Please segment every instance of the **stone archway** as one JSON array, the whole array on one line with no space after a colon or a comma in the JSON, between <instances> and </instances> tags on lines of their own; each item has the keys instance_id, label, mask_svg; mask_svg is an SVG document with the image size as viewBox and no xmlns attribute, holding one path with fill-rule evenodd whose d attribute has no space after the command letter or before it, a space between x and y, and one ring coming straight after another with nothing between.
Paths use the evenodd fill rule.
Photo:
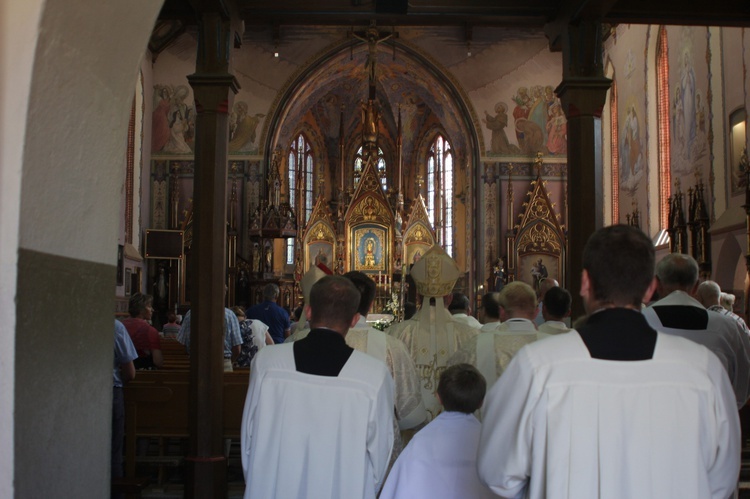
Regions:
<instances>
[{"instance_id":1,"label":"stone archway","mask_svg":"<svg viewBox=\"0 0 750 499\"><path fill-rule=\"evenodd\" d=\"M162 2L139 0L124 3L84 0L73 5L63 0L3 2L5 34L12 43L2 52L3 66L14 70L2 75L0 194L0 262L4 274L0 297L4 326L0 341L0 417L4 421L0 434L0 497L56 497L64 490L68 497L107 497L109 493L109 440L111 424L113 289L120 207L118 201L123 180L128 118L140 61Z\"/></svg>"}]
</instances>

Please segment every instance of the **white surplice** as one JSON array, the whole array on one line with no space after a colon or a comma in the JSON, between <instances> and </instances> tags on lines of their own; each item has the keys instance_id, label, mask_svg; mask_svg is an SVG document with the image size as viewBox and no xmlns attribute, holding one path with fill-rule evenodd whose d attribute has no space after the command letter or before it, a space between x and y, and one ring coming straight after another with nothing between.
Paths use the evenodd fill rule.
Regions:
<instances>
[{"instance_id":1,"label":"white surplice","mask_svg":"<svg viewBox=\"0 0 750 499\"><path fill-rule=\"evenodd\" d=\"M400 430L410 429L424 422L427 416L421 396L420 381L413 361L403 342L383 332L369 326L365 317L361 316L358 323L348 331L345 340L350 347L374 357L385 363L392 375L395 385L394 399L395 403L396 416ZM305 328L297 331L286 340L290 342L297 341L306 337L309 333L309 329Z\"/></svg>"},{"instance_id":2,"label":"white surplice","mask_svg":"<svg viewBox=\"0 0 750 499\"><path fill-rule=\"evenodd\" d=\"M481 424L473 415L459 412L442 412L439 416L417 433L404 450L389 474L379 499L480 499L497 497L479 481L476 465L476 460Z\"/></svg>"},{"instance_id":3,"label":"white surplice","mask_svg":"<svg viewBox=\"0 0 750 499\"><path fill-rule=\"evenodd\" d=\"M448 362L449 366L466 362L476 367L485 379L488 392L508 365L518 350L527 344L548 337L548 334L538 332L532 322L526 319L512 318L499 325L494 332L484 332L466 341L462 347L452 355Z\"/></svg>"},{"instance_id":4,"label":"white surplice","mask_svg":"<svg viewBox=\"0 0 750 499\"><path fill-rule=\"evenodd\" d=\"M750 340L735 320L725 315L705 309L698 301L683 291L675 291L641 311L651 327L661 332L686 338L705 346L717 356L726 369L734 391L737 407L742 408L750 396ZM661 306L696 307L708 314L708 321L705 329L681 329L664 326L657 314L656 309Z\"/></svg>"},{"instance_id":5,"label":"white surplice","mask_svg":"<svg viewBox=\"0 0 750 499\"><path fill-rule=\"evenodd\" d=\"M282 344L260 350L252 365L249 386L244 408L241 432L242 462L246 483L245 498L329 498L334 499L375 498L383 480L393 444L393 381L384 363L354 350L337 377L317 376L296 371L292 344Z\"/></svg>"},{"instance_id":6,"label":"white surplice","mask_svg":"<svg viewBox=\"0 0 750 499\"><path fill-rule=\"evenodd\" d=\"M566 333L572 329L564 322L560 321L548 320L537 326L537 330L542 333L550 334L550 335Z\"/></svg>"},{"instance_id":7,"label":"white surplice","mask_svg":"<svg viewBox=\"0 0 750 499\"><path fill-rule=\"evenodd\" d=\"M527 497L533 499L639 498L724 499L730 497L737 483L740 460L740 431L734 396L725 371L718 359L704 347L682 338L658 333L652 360L613 361L592 359L578 332L571 332L530 344L520 350L486 398L478 456L479 478L502 497Z\"/></svg>"}]
</instances>

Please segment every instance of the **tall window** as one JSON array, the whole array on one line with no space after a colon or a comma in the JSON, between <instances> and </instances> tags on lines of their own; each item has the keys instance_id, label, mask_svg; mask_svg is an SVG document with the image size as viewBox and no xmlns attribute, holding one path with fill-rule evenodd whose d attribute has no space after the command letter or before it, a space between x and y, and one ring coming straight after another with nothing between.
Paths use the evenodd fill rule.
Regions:
<instances>
[{"instance_id":1,"label":"tall window","mask_svg":"<svg viewBox=\"0 0 750 499\"><path fill-rule=\"evenodd\" d=\"M450 143L439 134L431 144L427 162L427 211L431 223L436 229L439 241L449 255L453 256L453 153Z\"/></svg>"},{"instance_id":2,"label":"tall window","mask_svg":"<svg viewBox=\"0 0 750 499\"><path fill-rule=\"evenodd\" d=\"M289 151L288 162L289 204L300 216L299 220L307 223L311 214L313 206L314 165L312 148L304 135L300 134L292 143ZM288 238L286 256L287 264L294 264L294 240Z\"/></svg>"},{"instance_id":3,"label":"tall window","mask_svg":"<svg viewBox=\"0 0 750 499\"><path fill-rule=\"evenodd\" d=\"M613 223L619 223L619 216L620 206L619 195L620 187L619 183L620 175L619 134L618 122L618 103L617 82L614 76L611 88L610 112L611 122L610 130L611 138L612 186L612 219Z\"/></svg>"},{"instance_id":4,"label":"tall window","mask_svg":"<svg viewBox=\"0 0 750 499\"><path fill-rule=\"evenodd\" d=\"M378 151L378 158L377 167L381 183L383 190L387 190L386 164L382 150L379 146ZM364 165L363 154L363 149L361 146L356 154L354 162L354 186L356 187L361 176Z\"/></svg>"},{"instance_id":5,"label":"tall window","mask_svg":"<svg viewBox=\"0 0 750 499\"><path fill-rule=\"evenodd\" d=\"M656 60L657 74L657 116L659 143L658 151L659 157L659 189L660 193L659 214L660 229L668 228L669 198L671 194L671 173L670 156L671 152L670 115L669 70L667 32L663 25L659 30Z\"/></svg>"}]
</instances>

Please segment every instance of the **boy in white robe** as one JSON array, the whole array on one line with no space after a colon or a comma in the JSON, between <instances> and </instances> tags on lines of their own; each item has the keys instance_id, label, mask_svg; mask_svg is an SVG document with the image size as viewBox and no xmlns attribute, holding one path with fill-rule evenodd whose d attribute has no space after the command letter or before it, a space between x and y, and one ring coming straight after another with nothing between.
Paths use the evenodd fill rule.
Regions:
<instances>
[{"instance_id":1,"label":"boy in white robe","mask_svg":"<svg viewBox=\"0 0 750 499\"><path fill-rule=\"evenodd\" d=\"M436 418L416 434L398 458L385 483L379 499L479 499L497 497L479 481L476 466L476 457L481 425L473 413L481 407L486 389L485 380L476 368L467 364L459 364L448 368L441 374L437 390L438 398L445 409Z\"/></svg>"},{"instance_id":2,"label":"boy in white robe","mask_svg":"<svg viewBox=\"0 0 750 499\"><path fill-rule=\"evenodd\" d=\"M647 302L655 287L653 242L637 228L621 224L594 232L584 250L580 293L589 317L580 330L523 346L486 398L478 456L479 478L501 497L540 499L570 498L645 499L671 497L683 499L728 499L736 488L740 463L740 441L739 422L731 385L720 360L706 348L686 339L659 333L650 327L640 312L641 302Z\"/></svg>"},{"instance_id":3,"label":"boy in white robe","mask_svg":"<svg viewBox=\"0 0 750 499\"><path fill-rule=\"evenodd\" d=\"M261 350L253 361L241 428L242 462L246 483L245 498L329 498L334 499L375 498L382 484L393 444L393 381L384 363L346 345L344 337L358 319L359 293L350 281L340 276L326 276L314 285L305 311L313 328L306 338L289 344L280 344Z\"/></svg>"}]
</instances>

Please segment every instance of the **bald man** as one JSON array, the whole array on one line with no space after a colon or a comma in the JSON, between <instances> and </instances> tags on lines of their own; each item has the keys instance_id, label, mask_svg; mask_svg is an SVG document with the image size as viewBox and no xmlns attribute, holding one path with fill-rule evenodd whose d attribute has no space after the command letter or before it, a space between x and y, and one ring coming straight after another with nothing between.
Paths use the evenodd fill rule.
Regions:
<instances>
[{"instance_id":1,"label":"bald man","mask_svg":"<svg viewBox=\"0 0 750 499\"><path fill-rule=\"evenodd\" d=\"M746 334L750 334L750 332L744 319L730 310L721 305L720 300L722 292L717 282L708 280L699 284L696 294L696 299L708 310L713 311L728 316L737 322Z\"/></svg>"},{"instance_id":2,"label":"bald man","mask_svg":"<svg viewBox=\"0 0 750 499\"><path fill-rule=\"evenodd\" d=\"M699 268L697 263L690 255L673 253L664 257L656 266L656 279L659 296L664 297L643 310L644 315L650 326L658 331L687 338L705 346L715 354L725 367L735 393L738 408L743 406L750 395L750 341L736 321L722 314L707 310L694 297L698 287Z\"/></svg>"}]
</instances>

